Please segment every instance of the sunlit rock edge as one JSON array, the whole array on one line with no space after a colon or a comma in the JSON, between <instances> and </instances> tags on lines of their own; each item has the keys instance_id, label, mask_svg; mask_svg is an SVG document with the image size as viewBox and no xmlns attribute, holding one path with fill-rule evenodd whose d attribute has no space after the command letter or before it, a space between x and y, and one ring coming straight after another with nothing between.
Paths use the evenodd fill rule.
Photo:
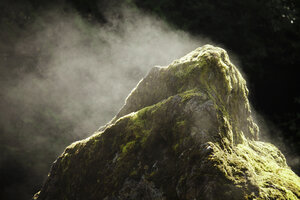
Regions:
<instances>
[{"instance_id":1,"label":"sunlit rock edge","mask_svg":"<svg viewBox=\"0 0 300 200\"><path fill-rule=\"evenodd\" d=\"M274 145L259 141L259 130L252 118L246 82L236 67L231 63L225 50L209 45L205 45L164 67L154 67L129 95L124 106L112 121L100 129L92 136L84 140L72 143L54 163L46 181L40 192L35 195L34 199L46 200L59 199L101 199L110 200L133 199L285 199L300 199L300 178L287 166L285 158L282 154Z\"/></svg>"}]
</instances>

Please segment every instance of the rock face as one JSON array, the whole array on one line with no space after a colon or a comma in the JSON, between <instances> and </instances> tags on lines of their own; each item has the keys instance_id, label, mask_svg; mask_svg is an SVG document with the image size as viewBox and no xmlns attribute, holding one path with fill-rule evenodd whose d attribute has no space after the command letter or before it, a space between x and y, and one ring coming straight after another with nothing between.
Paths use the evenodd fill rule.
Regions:
<instances>
[{"instance_id":1,"label":"rock face","mask_svg":"<svg viewBox=\"0 0 300 200\"><path fill-rule=\"evenodd\" d=\"M113 120L89 138L71 144L55 162L52 167L47 180L40 192L35 195L34 199L43 200L149 200L174 200L178 199L187 200L202 199L209 200L274 199L300 199L300 178L287 166L285 158L275 146L258 140L259 129L253 121L247 96L248 92L245 81L237 69L230 61L225 50L208 45L197 49L166 67L154 67L129 95L124 106Z\"/></svg>"}]
</instances>

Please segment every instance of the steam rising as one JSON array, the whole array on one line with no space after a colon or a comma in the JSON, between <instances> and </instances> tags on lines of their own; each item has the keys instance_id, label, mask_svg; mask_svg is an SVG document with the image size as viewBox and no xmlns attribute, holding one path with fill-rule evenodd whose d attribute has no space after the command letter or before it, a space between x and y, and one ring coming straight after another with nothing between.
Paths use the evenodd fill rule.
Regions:
<instances>
[{"instance_id":1,"label":"steam rising","mask_svg":"<svg viewBox=\"0 0 300 200\"><path fill-rule=\"evenodd\" d=\"M18 46L18 50L30 55L30 48L39 49L40 55L47 55L38 59L38 72L27 74L6 92L5 96L11 102L22 100L16 104L22 104L24 118L32 120L35 110L51 108L63 119L74 124L74 128L70 132L76 136L83 137L92 132L112 118L121 106L129 92L146 73L152 67L157 64L166 65L173 60L202 45L199 40L193 39L185 33L172 30L162 22L147 16L134 12L124 11L124 18L119 21L112 19L109 25L103 26L89 23L76 14L57 17L60 21L51 21L41 33L34 33L34 37L21 42Z\"/></svg>"},{"instance_id":2,"label":"steam rising","mask_svg":"<svg viewBox=\"0 0 300 200\"><path fill-rule=\"evenodd\" d=\"M14 51L22 58L18 60L10 59L7 53L11 50L5 49L0 45L0 55L6 62L0 62L1 77L0 82L0 130L3 134L0 139L3 141L0 149L3 154L0 158L1 171L15 165L25 173L24 178L17 177L15 181L19 183L2 187L3 193L13 195L18 191L20 196L30 198L34 192L38 191L49 169L51 164L67 145L76 140L84 138L90 135L100 127L112 119L124 103L126 97L142 77L155 65L166 65L198 47L211 42L206 38L195 38L182 31L174 30L157 18L143 14L136 10L122 8L121 10L106 13L108 21L105 26L84 18L74 12L68 14L58 9L45 13L32 25L26 29L20 38L15 38L17 42ZM8 73L10 65L17 65L18 72L12 76ZM271 132L263 127L263 119L258 119L262 132ZM299 163L299 157L290 158L295 165ZM31 63L30 70L27 63ZM27 65L23 67L25 61Z\"/></svg>"},{"instance_id":3,"label":"steam rising","mask_svg":"<svg viewBox=\"0 0 300 200\"><path fill-rule=\"evenodd\" d=\"M19 39L15 49L17 53L33 60L32 71L22 67L22 61L8 60L4 63L0 63L2 70L9 66L9 62L19 62L19 68L24 70L18 72L15 78L1 81L1 126L9 141L7 145L3 147L5 152L10 152L15 144L17 159L27 157L18 163L25 171L30 169L33 179L29 186L39 183L35 191L39 189L42 179L47 173L50 167L50 163L61 153L67 144L90 135L114 116L123 104L126 97L141 78L155 65L167 65L173 60L208 42L208 39L200 41L181 31L174 30L158 19L142 14L135 10L123 9L120 16L112 13L107 13L109 22L104 25L97 24L81 17L75 13L64 14L57 10L46 13L31 27L27 27L27 34ZM16 186L7 189L6 193L12 193L19 190L24 190L23 186ZM7 153L0 162L7 162L11 154ZM23 181L27 183L28 179Z\"/></svg>"}]
</instances>

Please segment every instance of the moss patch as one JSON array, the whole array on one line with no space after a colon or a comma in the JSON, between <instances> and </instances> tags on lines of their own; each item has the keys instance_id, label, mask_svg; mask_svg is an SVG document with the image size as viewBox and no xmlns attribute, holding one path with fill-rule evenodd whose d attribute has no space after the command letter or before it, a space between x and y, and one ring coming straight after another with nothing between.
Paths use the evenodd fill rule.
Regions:
<instances>
[{"instance_id":1,"label":"moss patch","mask_svg":"<svg viewBox=\"0 0 300 200\"><path fill-rule=\"evenodd\" d=\"M235 66L230 63L228 56L224 50L212 46L206 45L175 61L165 68L154 68L138 85L127 99L126 103L117 116L99 132L84 140L71 144L57 160L53 165L48 178L40 193L36 194L35 199L43 200L50 199L104 199L108 200L133 199L224 199L228 200L253 199L300 199L300 182L299 177L293 173L287 165L284 157L276 147L268 143L258 141L258 128L252 118L249 103L247 98L248 92L245 81Z\"/></svg>"}]
</instances>

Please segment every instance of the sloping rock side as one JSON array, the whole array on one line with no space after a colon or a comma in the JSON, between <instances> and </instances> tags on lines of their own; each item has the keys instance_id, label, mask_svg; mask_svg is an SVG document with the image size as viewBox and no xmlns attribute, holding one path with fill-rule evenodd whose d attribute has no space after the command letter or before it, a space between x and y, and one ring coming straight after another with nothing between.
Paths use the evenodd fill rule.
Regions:
<instances>
[{"instance_id":1,"label":"sloping rock side","mask_svg":"<svg viewBox=\"0 0 300 200\"><path fill-rule=\"evenodd\" d=\"M169 200L184 199L188 200L201 199L211 200L272 199L300 199L300 178L287 166L285 158L279 150L271 144L259 141L259 130L252 118L247 96L248 92L245 81L238 70L230 61L226 52L222 49L210 45L206 45L177 60L166 67L154 67L129 95L124 106L112 121L88 138L71 144L58 159L54 162L43 188L35 195L34 199L43 200L94 200L98 199L111 200Z\"/></svg>"}]
</instances>

